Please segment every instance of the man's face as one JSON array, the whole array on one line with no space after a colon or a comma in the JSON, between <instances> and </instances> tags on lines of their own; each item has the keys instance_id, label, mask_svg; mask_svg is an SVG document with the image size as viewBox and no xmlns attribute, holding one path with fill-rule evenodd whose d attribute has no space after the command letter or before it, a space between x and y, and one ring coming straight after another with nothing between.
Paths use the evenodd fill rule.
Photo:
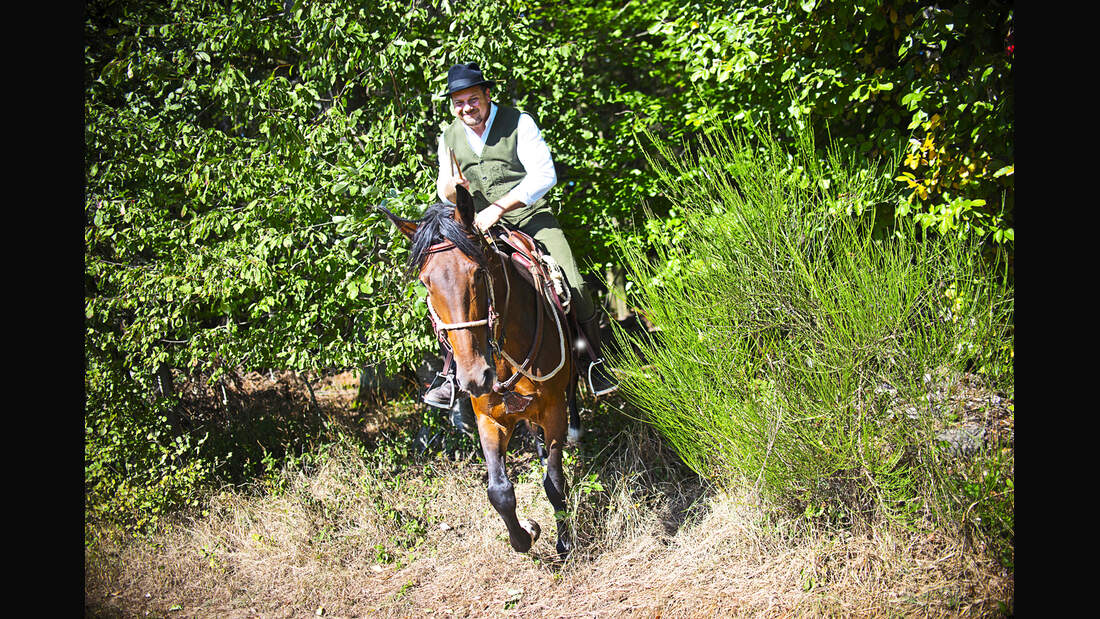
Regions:
<instances>
[{"instance_id":1,"label":"man's face","mask_svg":"<svg viewBox=\"0 0 1100 619\"><path fill-rule=\"evenodd\" d=\"M457 118L470 127L476 129L484 125L489 115L490 98L488 89L482 86L476 86L451 93L452 109Z\"/></svg>"}]
</instances>

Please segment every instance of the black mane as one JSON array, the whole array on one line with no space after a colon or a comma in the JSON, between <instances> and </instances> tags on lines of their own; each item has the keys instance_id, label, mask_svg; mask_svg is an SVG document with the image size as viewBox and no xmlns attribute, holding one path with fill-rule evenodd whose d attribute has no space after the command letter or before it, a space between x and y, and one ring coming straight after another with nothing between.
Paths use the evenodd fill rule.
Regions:
<instances>
[{"instance_id":1,"label":"black mane","mask_svg":"<svg viewBox=\"0 0 1100 619\"><path fill-rule=\"evenodd\" d=\"M482 266L485 264L485 257L481 247L472 232L454 219L455 207L438 201L427 208L413 237L408 264L409 271L419 272L428 255L428 249L434 245L447 240L452 242L466 255Z\"/></svg>"}]
</instances>

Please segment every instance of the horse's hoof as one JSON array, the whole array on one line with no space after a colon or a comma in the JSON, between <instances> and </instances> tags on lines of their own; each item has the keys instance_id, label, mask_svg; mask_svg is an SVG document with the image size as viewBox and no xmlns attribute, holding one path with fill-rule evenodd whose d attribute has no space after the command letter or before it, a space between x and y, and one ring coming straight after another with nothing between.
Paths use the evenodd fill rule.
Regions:
<instances>
[{"instance_id":1,"label":"horse's hoof","mask_svg":"<svg viewBox=\"0 0 1100 619\"><path fill-rule=\"evenodd\" d=\"M525 520L520 520L520 525L530 536L532 545L536 542L540 534L540 528L536 521L523 519Z\"/></svg>"},{"instance_id":2,"label":"horse's hoof","mask_svg":"<svg viewBox=\"0 0 1100 619\"><path fill-rule=\"evenodd\" d=\"M521 519L519 522L521 529L529 536L525 539L521 538L517 540L516 536L510 536L510 544L515 552L524 553L528 552L538 538L540 533L540 527L535 521Z\"/></svg>"},{"instance_id":3,"label":"horse's hoof","mask_svg":"<svg viewBox=\"0 0 1100 619\"><path fill-rule=\"evenodd\" d=\"M560 558L562 559L566 559L572 551L573 547L572 543L563 539L559 538L556 545L556 548Z\"/></svg>"}]
</instances>

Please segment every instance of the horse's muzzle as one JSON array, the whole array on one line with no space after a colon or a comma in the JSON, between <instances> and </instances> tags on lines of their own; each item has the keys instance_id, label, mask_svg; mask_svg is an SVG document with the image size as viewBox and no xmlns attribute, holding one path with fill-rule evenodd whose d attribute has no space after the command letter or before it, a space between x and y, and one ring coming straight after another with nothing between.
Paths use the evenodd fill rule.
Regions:
<instances>
[{"instance_id":1,"label":"horse's muzzle","mask_svg":"<svg viewBox=\"0 0 1100 619\"><path fill-rule=\"evenodd\" d=\"M485 363L481 368L477 368L467 372L459 371L457 378L462 389L474 397L478 397L491 392L496 379L495 371L493 367Z\"/></svg>"}]
</instances>

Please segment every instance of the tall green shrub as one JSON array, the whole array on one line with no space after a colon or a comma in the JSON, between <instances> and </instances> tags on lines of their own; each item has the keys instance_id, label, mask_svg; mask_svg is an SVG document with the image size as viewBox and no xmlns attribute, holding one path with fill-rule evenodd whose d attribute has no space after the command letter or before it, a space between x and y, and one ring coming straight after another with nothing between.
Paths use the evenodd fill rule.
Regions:
<instances>
[{"instance_id":1,"label":"tall green shrub","mask_svg":"<svg viewBox=\"0 0 1100 619\"><path fill-rule=\"evenodd\" d=\"M958 512L962 498L944 490L945 457L934 436L944 421L929 404L929 376L966 370L983 372L991 382L1011 391L1011 293L978 257L974 240L920 234L905 217L892 226L875 226L876 211L890 212L899 197L886 172L833 149L827 162L819 162L808 130L795 144L782 144L766 131L751 136L723 128L689 148L657 141L651 158L668 197L685 221L674 237L655 240L652 250L624 235L621 256L630 277L630 300L656 329L642 337L619 333L640 351L640 356L622 355L615 361L623 371L622 388L695 471L721 484L747 481L781 504L799 508L828 505L844 515L915 517L928 509L942 515Z\"/></svg>"},{"instance_id":2,"label":"tall green shrub","mask_svg":"<svg viewBox=\"0 0 1100 619\"><path fill-rule=\"evenodd\" d=\"M434 198L436 136L451 115L443 97L446 70L454 62L476 60L500 81L497 98L535 112L562 163L574 158L586 119L576 114L556 116L546 110L561 110L584 45L546 44L550 27L515 1L479 0L471 3L333 2L328 3L153 1L88 3L84 25L85 201L85 348L111 363L88 362L86 458L91 514L111 513L99 502L110 494L96 471L119 470L144 461L142 441L195 443L203 428L171 425L164 414L172 404L150 387L153 376L173 370L187 377L219 377L226 372L274 369L302 371L384 365L390 370L414 364L436 348L427 325L425 308L402 270L406 245L371 207L381 202L403 216L414 217ZM168 470L155 458L143 481L152 489Z\"/></svg>"}]
</instances>

